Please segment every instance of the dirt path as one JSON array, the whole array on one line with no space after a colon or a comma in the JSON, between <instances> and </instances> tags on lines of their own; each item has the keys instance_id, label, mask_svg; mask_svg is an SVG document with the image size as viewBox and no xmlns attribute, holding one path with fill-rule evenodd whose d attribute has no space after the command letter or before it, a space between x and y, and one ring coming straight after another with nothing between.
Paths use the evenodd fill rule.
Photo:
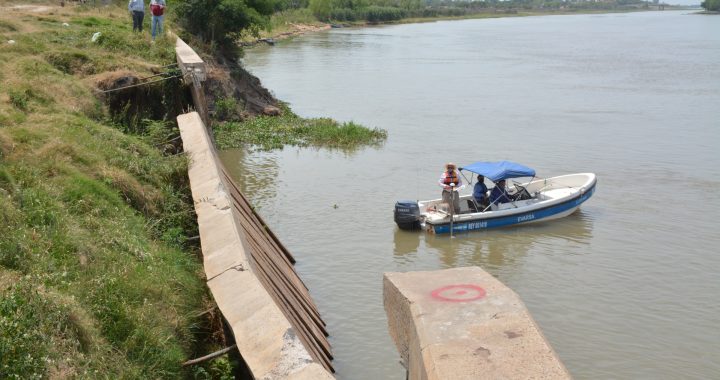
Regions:
<instances>
[{"instance_id":1,"label":"dirt path","mask_svg":"<svg viewBox=\"0 0 720 380\"><path fill-rule=\"evenodd\" d=\"M19 12L40 13L45 13L59 9L60 7L56 6L42 5L20 4L18 5L0 7L1 10L6 10Z\"/></svg>"}]
</instances>

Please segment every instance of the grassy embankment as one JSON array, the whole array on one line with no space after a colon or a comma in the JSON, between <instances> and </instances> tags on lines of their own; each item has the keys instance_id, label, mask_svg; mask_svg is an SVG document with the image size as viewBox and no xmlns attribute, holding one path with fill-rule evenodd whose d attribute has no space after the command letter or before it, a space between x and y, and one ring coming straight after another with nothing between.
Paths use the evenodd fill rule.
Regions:
<instances>
[{"instance_id":1,"label":"grassy embankment","mask_svg":"<svg viewBox=\"0 0 720 380\"><path fill-rule=\"evenodd\" d=\"M194 214L188 187L185 156L165 154L158 147L178 133L162 121L140 123L133 127L113 122L91 89L104 72L128 68L138 75L151 74L151 67L174 63L173 42L163 38L150 45L148 16L144 35L133 34L124 4L98 9L70 6L40 13L0 10L0 378L80 377L85 378L174 378L186 376L202 377L212 370L227 374L227 361L215 362L212 367L183 370L179 364L190 357L209 352L207 323L197 316L209 303L196 250L185 238L196 234ZM103 33L95 44L90 37L97 31ZM12 6L4 0L0 6Z\"/></svg>"}]
</instances>

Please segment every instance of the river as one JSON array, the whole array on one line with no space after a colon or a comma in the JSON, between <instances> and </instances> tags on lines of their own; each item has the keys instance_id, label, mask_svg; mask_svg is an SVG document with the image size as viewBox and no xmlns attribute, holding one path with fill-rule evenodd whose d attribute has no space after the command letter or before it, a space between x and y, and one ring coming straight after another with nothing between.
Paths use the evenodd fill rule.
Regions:
<instances>
[{"instance_id":1,"label":"river","mask_svg":"<svg viewBox=\"0 0 720 380\"><path fill-rule=\"evenodd\" d=\"M382 272L427 270L476 265L490 272L519 294L560 358L576 379L706 379L720 376L720 176L720 17L670 11L656 12L484 19L332 30L249 50L243 60L246 67L301 116L326 116L386 129L390 135L384 146L347 151L288 147L281 151L230 150L221 156L255 206L298 260L297 267L329 325L338 379L403 379L405 374L388 333L382 298ZM598 174L597 193L572 216L544 224L463 234L453 239L397 230L391 217L395 200L439 198L438 178L446 161L465 164L480 160L511 160L532 166L542 178L581 171Z\"/></svg>"}]
</instances>

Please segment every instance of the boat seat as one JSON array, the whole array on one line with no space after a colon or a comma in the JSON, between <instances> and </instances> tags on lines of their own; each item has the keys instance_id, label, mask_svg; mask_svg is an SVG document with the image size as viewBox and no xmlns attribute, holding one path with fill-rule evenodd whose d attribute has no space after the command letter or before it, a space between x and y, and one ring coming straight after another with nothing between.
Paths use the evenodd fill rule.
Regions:
<instances>
[{"instance_id":1,"label":"boat seat","mask_svg":"<svg viewBox=\"0 0 720 380\"><path fill-rule=\"evenodd\" d=\"M481 209L479 209L479 205L473 200L475 199L467 199L467 201L468 209L469 209L471 213L473 213L481 211Z\"/></svg>"},{"instance_id":2,"label":"boat seat","mask_svg":"<svg viewBox=\"0 0 720 380\"><path fill-rule=\"evenodd\" d=\"M488 204L484 202L483 203L479 203L473 198L469 198L471 199L467 199L467 203L469 211L469 212L474 213L481 212L485 211L488 205Z\"/></svg>"}]
</instances>

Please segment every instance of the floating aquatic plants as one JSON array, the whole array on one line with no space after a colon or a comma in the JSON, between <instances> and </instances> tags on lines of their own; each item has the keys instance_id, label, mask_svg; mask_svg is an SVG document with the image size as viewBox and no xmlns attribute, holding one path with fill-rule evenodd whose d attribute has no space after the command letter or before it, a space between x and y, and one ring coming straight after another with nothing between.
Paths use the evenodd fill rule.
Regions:
<instances>
[{"instance_id":1,"label":"floating aquatic plants","mask_svg":"<svg viewBox=\"0 0 720 380\"><path fill-rule=\"evenodd\" d=\"M279 149L286 145L306 147L321 147L343 149L353 149L363 146L380 146L386 139L388 134L385 130L377 128L369 128L353 122L347 122L341 123L329 118L302 118L292 112L286 105L282 105L282 111L280 116L269 116L265 115L257 116L241 122L227 122L216 125L214 130L217 144L219 149L237 148L243 146L254 146L262 150Z\"/></svg>"}]
</instances>

